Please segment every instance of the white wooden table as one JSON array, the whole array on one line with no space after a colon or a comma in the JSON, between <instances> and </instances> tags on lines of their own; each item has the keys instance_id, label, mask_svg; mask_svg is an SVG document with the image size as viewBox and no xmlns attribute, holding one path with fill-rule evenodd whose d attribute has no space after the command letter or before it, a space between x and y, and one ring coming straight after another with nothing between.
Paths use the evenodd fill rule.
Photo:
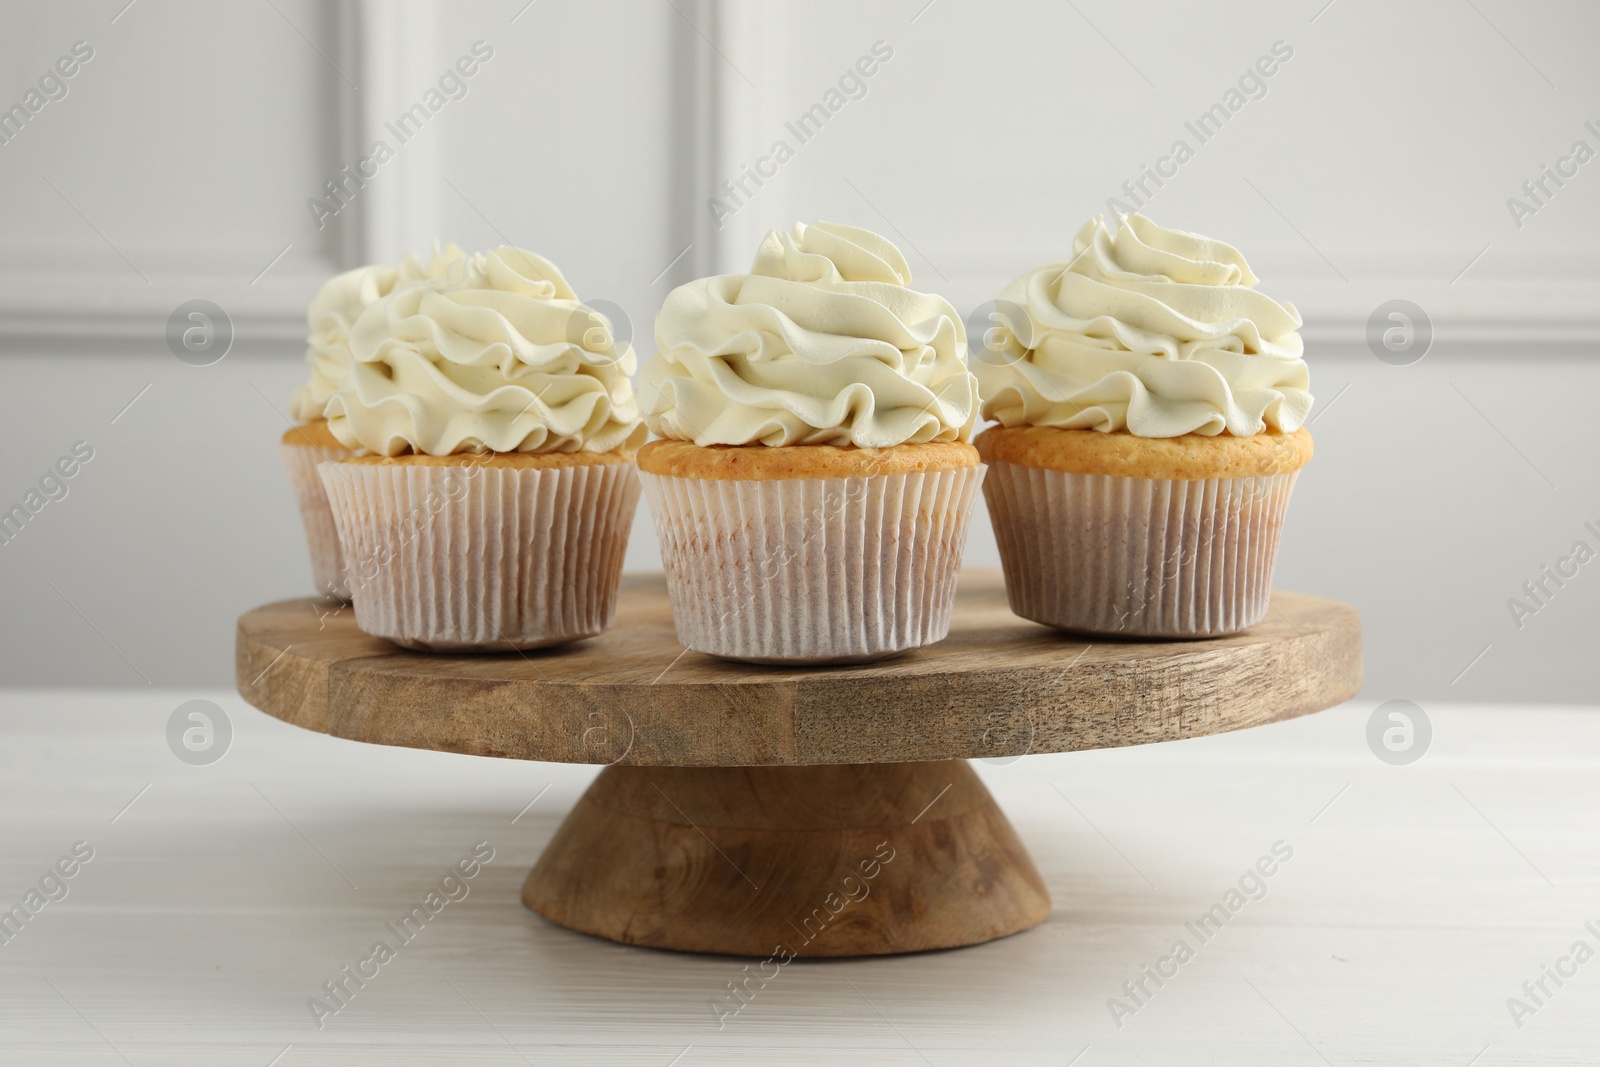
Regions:
<instances>
[{"instance_id":1,"label":"white wooden table","mask_svg":"<svg viewBox=\"0 0 1600 1067\"><path fill-rule=\"evenodd\" d=\"M1209 1064L1591 1064L1600 1062L1600 959L1560 962L1579 940L1600 949L1600 709L1432 707L1433 745L1413 766L1384 765L1366 747L1366 703L1243 733L1137 749L1033 757L980 770L1043 871L1057 908L1045 926L1008 940L942 954L786 965L734 1015L726 984L744 978L743 961L632 949L559 930L522 908L517 894L528 867L595 770L367 746L300 731L248 708L231 692L0 692L0 909L11 909L80 840L94 853L0 949L0 1062L35 1065L592 1064ZM180 703L201 696L224 708L235 730L227 756L210 766L185 765L167 748L166 721ZM387 926L421 903L449 867L486 840L495 856L405 944ZM1275 843L1293 854L1205 940L1192 928ZM308 1003L382 941L401 947L319 1027ZM1533 1008L1516 1023L1506 1001L1514 996ZM1169 951L1181 939L1193 955L1179 964ZM1110 999L1138 1009L1114 1021ZM1174 974L1157 988L1144 966ZM1555 985L1544 967L1577 972ZM1545 980L1537 1005L1522 986ZM1137 1003L1123 988L1144 979Z\"/></svg>"}]
</instances>

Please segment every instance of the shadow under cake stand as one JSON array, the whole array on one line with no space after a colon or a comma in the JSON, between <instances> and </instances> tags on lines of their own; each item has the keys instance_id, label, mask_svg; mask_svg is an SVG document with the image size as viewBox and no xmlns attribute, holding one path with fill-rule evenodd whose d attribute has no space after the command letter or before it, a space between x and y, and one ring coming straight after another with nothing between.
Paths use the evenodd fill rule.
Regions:
<instances>
[{"instance_id":1,"label":"shadow under cake stand","mask_svg":"<svg viewBox=\"0 0 1600 1067\"><path fill-rule=\"evenodd\" d=\"M352 611L312 597L263 605L238 620L236 662L239 693L257 708L295 725L358 741L497 757L607 765L554 834L523 887L523 903L546 919L578 931L633 945L738 955L859 956L968 946L1031 928L1051 911L1047 890L1015 831L965 760L1145 744L1252 727L1329 708L1355 696L1361 679L1359 614L1347 604L1276 591L1267 620L1240 636L1192 641L1108 641L1061 634L1011 614L999 571L970 569L962 575L948 640L886 661L857 666L786 668L731 663L683 650L676 639L661 575L625 576L613 629L595 639L526 654L438 655L408 651L358 631Z\"/></svg>"}]
</instances>

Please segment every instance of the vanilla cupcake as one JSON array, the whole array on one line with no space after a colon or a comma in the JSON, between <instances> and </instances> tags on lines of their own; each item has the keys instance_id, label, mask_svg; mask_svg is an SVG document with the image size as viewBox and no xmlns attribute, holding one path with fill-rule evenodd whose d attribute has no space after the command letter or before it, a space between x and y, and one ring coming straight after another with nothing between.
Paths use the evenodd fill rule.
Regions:
<instances>
[{"instance_id":1,"label":"vanilla cupcake","mask_svg":"<svg viewBox=\"0 0 1600 1067\"><path fill-rule=\"evenodd\" d=\"M448 263L462 257L461 250L452 245L435 250L427 265L413 255L394 265L369 265L343 273L325 283L309 306L306 360L311 366L310 378L293 393L289 411L297 423L281 436L280 453L297 498L308 543L316 588L325 595L349 601L350 593L334 521L317 467L320 462L342 460L354 454L329 432L323 410L329 398L344 383L351 361L348 332L363 310L401 285L442 274Z\"/></svg>"},{"instance_id":2,"label":"vanilla cupcake","mask_svg":"<svg viewBox=\"0 0 1600 1067\"><path fill-rule=\"evenodd\" d=\"M1018 615L1074 632L1145 637L1200 637L1234 633L1261 621L1268 609L1272 572L1284 516L1297 471L1312 457L1311 435L1302 427L1312 403L1296 309L1255 291L1257 279L1236 249L1205 237L1161 228L1140 214L1121 216L1113 232L1098 215L1078 233L1072 259L1031 270L1009 286L998 301L1000 323L975 350L973 365L982 386L984 415L1000 423L979 435L976 443L990 469L984 492L995 528L1012 608Z\"/></svg>"},{"instance_id":3,"label":"vanilla cupcake","mask_svg":"<svg viewBox=\"0 0 1600 1067\"><path fill-rule=\"evenodd\" d=\"M663 438L642 448L638 462L658 534L678 638L685 647L709 654L759 662L846 662L876 659L940 640L946 635L962 552L984 470L970 439L977 415L977 383L966 367L964 325L946 299L910 290L911 275L903 256L887 239L863 229L819 222L768 233L749 273L705 278L673 290L656 320L657 353L647 364L639 385L646 423Z\"/></svg>"},{"instance_id":4,"label":"vanilla cupcake","mask_svg":"<svg viewBox=\"0 0 1600 1067\"><path fill-rule=\"evenodd\" d=\"M645 437L630 384L635 356L602 315L582 304L555 266L530 252L504 247L451 262L443 274L400 286L365 310L349 332L352 362L345 380L325 404L329 432L356 455L319 466L342 544L359 628L404 646L441 651L485 651L535 648L592 636L610 625L638 491L633 454Z\"/></svg>"}]
</instances>

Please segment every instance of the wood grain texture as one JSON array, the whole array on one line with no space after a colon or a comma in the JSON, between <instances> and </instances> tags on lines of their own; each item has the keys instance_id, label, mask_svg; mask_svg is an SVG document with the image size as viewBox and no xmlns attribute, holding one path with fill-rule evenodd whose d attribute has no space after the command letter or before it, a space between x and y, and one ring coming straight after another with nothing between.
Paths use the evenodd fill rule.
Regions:
<instances>
[{"instance_id":1,"label":"wood grain texture","mask_svg":"<svg viewBox=\"0 0 1600 1067\"><path fill-rule=\"evenodd\" d=\"M239 691L251 704L287 722L358 741L532 760L640 766L739 766L851 764L996 757L1132 745L1205 735L1277 721L1336 705L1356 695L1361 683L1359 617L1353 607L1297 594L1276 592L1267 620L1241 635L1188 642L1090 641L1022 620L1010 612L998 570L964 572L948 640L886 661L858 666L789 668L730 663L684 650L676 640L661 575L625 576L614 629L594 639L544 651L481 656L411 653L359 632L352 613L316 599L283 600L241 617L235 654Z\"/></svg>"},{"instance_id":2,"label":"wood grain texture","mask_svg":"<svg viewBox=\"0 0 1600 1067\"><path fill-rule=\"evenodd\" d=\"M565 927L628 944L766 958L880 955L978 944L1030 928L1046 919L1052 906L1043 882L1008 821L965 761L927 763L743 768L606 768L563 822L525 883L522 900L533 911Z\"/></svg>"}]
</instances>

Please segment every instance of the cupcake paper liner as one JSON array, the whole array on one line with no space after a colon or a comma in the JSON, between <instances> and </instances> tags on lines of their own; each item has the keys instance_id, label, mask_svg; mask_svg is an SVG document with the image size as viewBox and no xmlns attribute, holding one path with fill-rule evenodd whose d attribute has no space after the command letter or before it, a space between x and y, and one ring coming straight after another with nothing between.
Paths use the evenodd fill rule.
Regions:
<instances>
[{"instance_id":1,"label":"cupcake paper liner","mask_svg":"<svg viewBox=\"0 0 1600 1067\"><path fill-rule=\"evenodd\" d=\"M689 649L722 657L759 662L806 663L867 661L935 642L947 635L962 553L985 468L979 466L945 471L819 479L723 480L641 474L659 537L678 640Z\"/></svg>"},{"instance_id":2,"label":"cupcake paper liner","mask_svg":"<svg viewBox=\"0 0 1600 1067\"><path fill-rule=\"evenodd\" d=\"M1259 622L1268 610L1274 561L1296 472L1238 478L1185 481L1069 473L992 460L985 495L996 532L1011 608L1017 615L1066 630L1126 637L1206 637L1235 633Z\"/></svg>"},{"instance_id":3,"label":"cupcake paper liner","mask_svg":"<svg viewBox=\"0 0 1600 1067\"><path fill-rule=\"evenodd\" d=\"M639 491L634 463L616 463L543 468L507 468L464 463L448 466L324 464L320 467L347 560L357 625L365 632L408 647L442 651L498 651L541 647L599 634L613 621L623 561Z\"/></svg>"},{"instance_id":4,"label":"cupcake paper liner","mask_svg":"<svg viewBox=\"0 0 1600 1067\"><path fill-rule=\"evenodd\" d=\"M334 462L352 457L353 451L340 447L320 447L286 443L280 445L280 453L297 499L307 540L316 588L322 594L346 601L350 601L350 590L346 579L338 534L327 494L317 468L322 461Z\"/></svg>"}]
</instances>

